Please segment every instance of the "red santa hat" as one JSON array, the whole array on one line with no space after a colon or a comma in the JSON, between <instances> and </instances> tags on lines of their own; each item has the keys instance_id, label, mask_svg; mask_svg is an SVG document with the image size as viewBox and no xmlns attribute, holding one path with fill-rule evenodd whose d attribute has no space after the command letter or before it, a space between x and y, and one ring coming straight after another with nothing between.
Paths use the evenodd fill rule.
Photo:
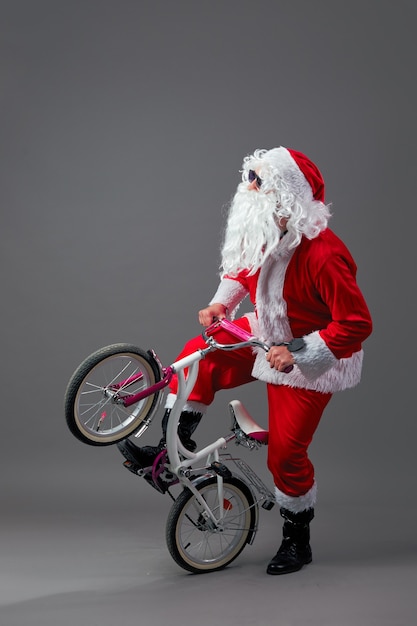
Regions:
<instances>
[{"instance_id":1,"label":"red santa hat","mask_svg":"<svg viewBox=\"0 0 417 626\"><path fill-rule=\"evenodd\" d=\"M287 148L287 150L296 164L303 174L312 189L314 199L324 202L325 192L324 180L318 168L307 156L300 152Z\"/></svg>"}]
</instances>

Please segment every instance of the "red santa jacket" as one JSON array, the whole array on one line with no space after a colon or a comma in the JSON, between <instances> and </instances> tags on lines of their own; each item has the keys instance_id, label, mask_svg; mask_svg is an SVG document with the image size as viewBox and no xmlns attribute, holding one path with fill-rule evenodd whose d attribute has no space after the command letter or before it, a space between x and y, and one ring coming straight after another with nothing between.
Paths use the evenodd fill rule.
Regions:
<instances>
[{"instance_id":1,"label":"red santa jacket","mask_svg":"<svg viewBox=\"0 0 417 626\"><path fill-rule=\"evenodd\" d=\"M249 277L247 272L241 272L236 277L226 276L222 281L216 294L211 302L222 302L232 311L248 293L255 308L255 315L248 314L253 333L270 343L290 340L295 337L303 337L307 347L295 355L297 365L291 374L283 374L271 369L265 359L265 354L258 353L253 373L257 377L268 382L298 386L330 392L353 386L359 382L363 356L362 343L372 331L372 321L366 302L356 282L356 265L347 247L328 227L315 238L310 240L304 237L295 249L290 250L285 236L255 275Z\"/></svg>"}]
</instances>

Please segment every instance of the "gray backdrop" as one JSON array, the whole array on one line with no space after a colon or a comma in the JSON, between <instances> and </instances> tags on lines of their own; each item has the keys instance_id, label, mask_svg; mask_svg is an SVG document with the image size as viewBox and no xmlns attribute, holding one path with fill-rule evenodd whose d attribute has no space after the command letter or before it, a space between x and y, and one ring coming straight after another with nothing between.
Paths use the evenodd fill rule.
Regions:
<instances>
[{"instance_id":1,"label":"gray backdrop","mask_svg":"<svg viewBox=\"0 0 417 626\"><path fill-rule=\"evenodd\" d=\"M204 579L204 585L243 585L239 607L223 598L226 623L272 623L279 588L282 623L361 624L409 624L416 607L406 583L416 577L416 487L414 383L415 252L414 231L416 160L415 34L416 4L411 1L248 0L0 0L1 63L1 246L3 411L1 444L2 546L1 570L3 626L30 624L70 624L76 619L94 625L102 595L90 602L90 592L117 591L101 616L100 624L115 623L111 607L125 608L134 623L188 622L196 595L183 601L186 588L199 592L202 578L187 577L172 562L164 546L164 525L170 503L123 469L117 449L84 446L69 434L62 411L66 384L77 364L98 347L121 341L154 348L166 365L173 360L186 339L200 331L195 313L206 304L217 286L220 242L226 206L237 186L242 158L257 147L289 146L304 152L318 164L326 180L327 201L332 203L332 228L346 242L358 264L358 280L373 315L374 331L367 343L362 385L332 399L311 449L319 486L319 504L315 527L319 562L331 569L321 571L322 600L313 566L301 574L309 606L307 623L293 594L300 592L300 579L266 580L263 567L279 543L279 513L267 514L254 546L247 549L234 569ZM266 407L263 384L256 384L219 396L199 432L200 441L223 428L227 400L239 396L261 423L265 423ZM243 597L254 584L268 590L260 609ZM172 600L173 614L161 600L178 581L188 582ZM159 438L159 417L142 439L146 444ZM269 481L263 451L252 462ZM332 614L327 593L336 593ZM363 559L375 569L366 577ZM375 585L364 594L363 581ZM374 582L377 571L387 576Z\"/></svg>"}]
</instances>

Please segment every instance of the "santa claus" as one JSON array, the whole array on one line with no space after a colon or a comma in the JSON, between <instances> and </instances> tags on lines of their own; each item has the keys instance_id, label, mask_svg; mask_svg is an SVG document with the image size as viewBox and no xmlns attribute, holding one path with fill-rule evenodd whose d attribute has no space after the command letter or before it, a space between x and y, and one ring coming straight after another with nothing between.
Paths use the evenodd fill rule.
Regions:
<instances>
[{"instance_id":1,"label":"santa claus","mask_svg":"<svg viewBox=\"0 0 417 626\"><path fill-rule=\"evenodd\" d=\"M199 312L199 322L206 327L215 320L230 316L239 325L272 346L267 354L261 349L246 348L236 351L212 351L201 361L198 378L180 419L179 435L186 449L196 449L192 435L218 390L231 388L259 379L267 384L269 415L268 466L273 476L276 499L284 519L282 543L266 569L269 574L282 574L296 571L312 560L310 541L310 523L314 516L317 487L308 449L323 412L334 392L355 386L360 380L363 356L362 343L371 333L372 323L368 308L356 281L356 265L346 246L328 227L330 212L324 201L324 181L317 166L302 153L282 147L269 150L259 149L244 158L242 170L242 180L231 203L223 242L220 284L209 305ZM165 444L165 432L170 409L175 401L177 387L175 378L171 385L162 422L163 436L158 445L139 448L127 439L118 447L130 464L144 468L150 466ZM178 358L205 346L200 335L188 342ZM235 319L239 305L249 295L254 311ZM227 344L228 338L218 334L216 339Z\"/></svg>"}]
</instances>

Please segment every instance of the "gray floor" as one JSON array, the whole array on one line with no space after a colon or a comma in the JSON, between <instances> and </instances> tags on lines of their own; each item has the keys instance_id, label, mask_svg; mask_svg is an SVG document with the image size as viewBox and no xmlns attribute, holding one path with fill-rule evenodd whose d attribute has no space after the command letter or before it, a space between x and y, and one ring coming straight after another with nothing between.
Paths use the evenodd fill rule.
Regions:
<instances>
[{"instance_id":1,"label":"gray floor","mask_svg":"<svg viewBox=\"0 0 417 626\"><path fill-rule=\"evenodd\" d=\"M417 544L412 519L399 521L396 511L371 503L367 505L327 500L325 483L323 498L312 526L313 563L297 573L283 577L273 577L265 575L265 566L277 546L277 529L282 526L276 507L270 512L261 509L259 531L252 546L248 546L233 564L221 572L202 575L188 574L177 566L168 553L164 537L165 522L171 501L123 469L102 466L75 490L60 477L59 485L52 475L30 476L21 501L3 515L0 572L0 626L71 626L82 623L91 626L186 624L212 625L218 623L233 625L265 624L327 626L409 626L416 622ZM39 478L50 495L38 501L30 483ZM109 497L103 497L105 484Z\"/></svg>"}]
</instances>

